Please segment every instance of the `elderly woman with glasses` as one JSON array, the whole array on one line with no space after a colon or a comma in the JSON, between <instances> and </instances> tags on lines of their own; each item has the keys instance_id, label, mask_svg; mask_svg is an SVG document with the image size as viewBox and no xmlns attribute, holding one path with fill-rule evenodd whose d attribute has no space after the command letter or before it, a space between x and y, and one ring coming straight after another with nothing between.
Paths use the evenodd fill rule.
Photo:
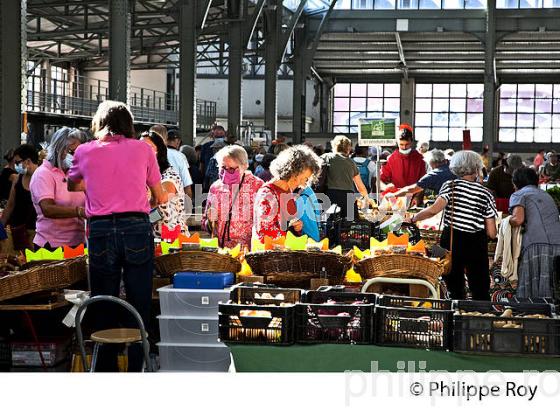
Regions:
<instances>
[{"instance_id":1,"label":"elderly woman with glasses","mask_svg":"<svg viewBox=\"0 0 560 410\"><path fill-rule=\"evenodd\" d=\"M221 247L235 247L238 243L243 247L250 247L252 233L254 200L257 192L263 184L262 180L252 174L248 169L249 164L247 152L244 148L238 145L230 145L224 147L214 155L219 169L219 179L212 184L210 188L202 221L202 226L206 228L212 235L217 237Z\"/></svg>"},{"instance_id":2,"label":"elderly woman with glasses","mask_svg":"<svg viewBox=\"0 0 560 410\"><path fill-rule=\"evenodd\" d=\"M37 213L36 232L34 242L35 248L46 248L50 250L65 245L74 247L85 242L85 228L84 224L85 212L85 194L81 192L69 192L67 186L67 173L72 165L72 156L77 147L82 143L84 135L81 131L73 128L64 127L55 132L47 149L47 157L32 175L30 183L30 188L33 204Z\"/></svg>"},{"instance_id":3,"label":"elderly woman with glasses","mask_svg":"<svg viewBox=\"0 0 560 410\"><path fill-rule=\"evenodd\" d=\"M450 169L459 179L446 181L442 186L437 199L433 205L413 216L411 222L417 222L434 216L444 210L443 223L444 227L441 239L441 245L452 253L452 266L450 274L445 278L450 292L453 299L465 299L466 295L464 277L466 272L472 298L476 300L490 300L489 292L490 282L488 258L488 237L495 238L497 234L496 223L497 212L495 201L491 192L481 184L483 165L480 155L472 151L459 151L452 156L450 163Z\"/></svg>"},{"instance_id":4,"label":"elderly woman with glasses","mask_svg":"<svg viewBox=\"0 0 560 410\"><path fill-rule=\"evenodd\" d=\"M321 160L308 146L299 145L282 151L270 165L270 170L273 176L272 180L262 186L256 196L254 215L254 237L263 242L265 236L276 238L286 235L289 229L295 234L300 236L303 232L303 223L297 209L296 200L297 196L293 194L298 188L306 188L309 182L318 175L321 168Z\"/></svg>"}]
</instances>

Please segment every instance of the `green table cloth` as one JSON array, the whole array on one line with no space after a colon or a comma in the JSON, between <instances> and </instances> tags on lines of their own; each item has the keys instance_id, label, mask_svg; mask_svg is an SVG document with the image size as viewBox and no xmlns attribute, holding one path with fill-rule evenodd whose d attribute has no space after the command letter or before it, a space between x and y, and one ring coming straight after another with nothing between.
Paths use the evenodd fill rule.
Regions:
<instances>
[{"instance_id":1,"label":"green table cloth","mask_svg":"<svg viewBox=\"0 0 560 410\"><path fill-rule=\"evenodd\" d=\"M451 372L462 371L473 371L484 372L493 370L507 372L538 371L553 370L560 371L560 358L548 357L526 357L478 355L395 347L387 347L372 345L340 345L330 344L279 346L255 345L241 345L229 344L237 372L342 372L348 370L369 372L373 370L390 371L447 371Z\"/></svg>"}]
</instances>

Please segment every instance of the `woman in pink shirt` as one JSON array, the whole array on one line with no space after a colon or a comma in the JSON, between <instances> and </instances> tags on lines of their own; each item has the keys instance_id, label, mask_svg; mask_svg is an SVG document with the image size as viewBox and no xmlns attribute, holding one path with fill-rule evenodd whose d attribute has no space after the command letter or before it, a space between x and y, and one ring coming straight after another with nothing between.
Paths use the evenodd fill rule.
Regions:
<instances>
[{"instance_id":1,"label":"woman in pink shirt","mask_svg":"<svg viewBox=\"0 0 560 410\"><path fill-rule=\"evenodd\" d=\"M33 203L37 213L36 232L34 243L36 248L45 248L51 250L65 245L74 247L85 242L85 227L84 223L85 213L85 196L83 192L69 192L67 186L67 172L71 165L71 155L81 143L81 131L72 128L64 127L55 132L48 147L47 158L31 177L30 188Z\"/></svg>"},{"instance_id":2,"label":"woman in pink shirt","mask_svg":"<svg viewBox=\"0 0 560 410\"><path fill-rule=\"evenodd\" d=\"M101 295L119 296L121 276L124 282L127 301L132 304L142 317L144 323L148 323L150 315L154 261L154 239L148 215L152 207L168 201L161 185L161 178L155 154L147 144L136 139L132 115L124 103L113 101L104 101L99 107L92 121L92 130L98 139L82 145L76 150L71 168L68 174L68 186L70 191L84 190L86 198L86 214L89 224L88 244L89 248L89 267L92 296ZM136 326L129 314L119 320L118 309L112 304L95 309L96 328L101 329ZM117 348L111 345L102 345L95 371L117 371ZM140 345L134 343L129 350L129 362L128 371L142 371L142 350ZM149 203L146 187L152 191L153 204Z\"/></svg>"}]
</instances>

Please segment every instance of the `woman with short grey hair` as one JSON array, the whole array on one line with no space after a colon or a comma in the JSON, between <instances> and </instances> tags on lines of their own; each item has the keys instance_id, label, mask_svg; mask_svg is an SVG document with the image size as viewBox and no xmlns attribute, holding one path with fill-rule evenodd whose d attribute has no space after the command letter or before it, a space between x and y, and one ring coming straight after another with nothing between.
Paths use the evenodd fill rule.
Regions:
<instances>
[{"instance_id":1,"label":"woman with short grey hair","mask_svg":"<svg viewBox=\"0 0 560 410\"><path fill-rule=\"evenodd\" d=\"M37 213L36 234L34 240L36 248L42 247L51 250L65 245L74 247L85 242L85 231L84 224L85 212L84 208L85 202L85 192L69 192L67 186L67 173L72 164L71 156L81 143L80 131L73 128L63 127L55 132L47 149L47 158L31 177L30 188L33 203Z\"/></svg>"},{"instance_id":2,"label":"woman with short grey hair","mask_svg":"<svg viewBox=\"0 0 560 410\"><path fill-rule=\"evenodd\" d=\"M450 170L456 175L460 178L469 175L476 175L476 177L480 179L482 175L483 164L482 159L479 154L473 151L460 151L456 153L451 157L450 164Z\"/></svg>"},{"instance_id":3,"label":"woman with short grey hair","mask_svg":"<svg viewBox=\"0 0 560 410\"><path fill-rule=\"evenodd\" d=\"M47 155L46 159L50 162L53 167L68 170L72 165L72 156L76 148L83 142L82 137L83 139L82 131L73 128L63 127L54 133L50 143L47 147Z\"/></svg>"},{"instance_id":4,"label":"woman with short grey hair","mask_svg":"<svg viewBox=\"0 0 560 410\"><path fill-rule=\"evenodd\" d=\"M302 235L303 221L297 218L297 207L293 193L296 189L308 187L310 181L316 177L320 170L321 160L308 146L299 145L282 151L275 160L271 162L270 168L273 178L270 182L264 184L258 192L255 200L253 236L263 242L266 235L273 238L285 236L289 229L297 235Z\"/></svg>"},{"instance_id":5,"label":"woman with short grey hair","mask_svg":"<svg viewBox=\"0 0 560 410\"><path fill-rule=\"evenodd\" d=\"M248 155L244 148L238 145L230 145L222 148L215 155L219 171L219 179L213 183L210 187L202 220L202 224L212 235L217 237L221 247L235 247L238 243L243 247L250 247L252 232L254 199L258 190L264 182L255 176L248 169Z\"/></svg>"},{"instance_id":6,"label":"woman with short grey hair","mask_svg":"<svg viewBox=\"0 0 560 410\"><path fill-rule=\"evenodd\" d=\"M464 283L464 275L466 271L472 298L476 300L489 300L490 280L488 258L488 237L496 238L496 222L497 212L495 203L492 193L481 184L483 164L479 154L472 151L459 151L452 156L450 167L451 171L460 178L445 182L442 187L435 203L412 217L411 222L418 222L434 216L443 211L443 231L441 239L441 245L452 252L452 266L450 274L445 277L452 299L465 299L466 295Z\"/></svg>"}]
</instances>

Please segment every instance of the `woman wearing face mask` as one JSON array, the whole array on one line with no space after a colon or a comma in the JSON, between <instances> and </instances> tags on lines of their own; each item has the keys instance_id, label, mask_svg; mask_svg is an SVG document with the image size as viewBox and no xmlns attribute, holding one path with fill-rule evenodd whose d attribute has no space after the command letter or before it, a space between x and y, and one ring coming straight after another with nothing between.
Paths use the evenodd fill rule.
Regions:
<instances>
[{"instance_id":1,"label":"woman wearing face mask","mask_svg":"<svg viewBox=\"0 0 560 410\"><path fill-rule=\"evenodd\" d=\"M23 144L14 151L15 170L19 175L16 181L13 183L7 205L0 220L5 227L8 223L11 227L14 250L33 249L32 241L35 234L37 215L31 198L30 187L31 178L38 166L39 159L38 154L34 147L28 144Z\"/></svg>"},{"instance_id":2,"label":"woman wearing face mask","mask_svg":"<svg viewBox=\"0 0 560 410\"><path fill-rule=\"evenodd\" d=\"M85 194L81 192L69 192L67 186L67 173L72 164L72 154L81 143L81 136L80 131L72 128L64 127L55 132L47 149L47 158L31 177L30 190L34 206L37 213L36 234L34 240L35 248L45 248L51 251L63 245L74 247L85 242L85 227L84 223L85 213Z\"/></svg>"},{"instance_id":3,"label":"woman wearing face mask","mask_svg":"<svg viewBox=\"0 0 560 410\"><path fill-rule=\"evenodd\" d=\"M459 151L453 155L450 164L450 170L459 178L444 183L434 204L413 216L410 222L415 223L437 215L440 211L444 211L443 228L441 240L441 245L452 252L452 266L450 274L445 277L452 299L466 299L464 277L466 272L470 290L474 300L490 300L489 291L490 282L488 256L488 237L494 239L497 234L496 225L497 209L492 193L480 183L482 174L483 164L479 154L472 151ZM451 238L451 227L453 231Z\"/></svg>"},{"instance_id":4,"label":"woman wearing face mask","mask_svg":"<svg viewBox=\"0 0 560 410\"><path fill-rule=\"evenodd\" d=\"M255 202L253 236L263 242L265 236L276 238L286 235L289 229L297 235L302 235L303 223L299 218L295 198L293 192L302 187L306 187L311 179L319 174L321 161L319 157L307 146L299 145L282 151L271 164L270 168L273 178L270 182L263 185L256 195Z\"/></svg>"},{"instance_id":5,"label":"woman wearing face mask","mask_svg":"<svg viewBox=\"0 0 560 410\"><path fill-rule=\"evenodd\" d=\"M160 135L154 132L144 132L141 139L152 148L156 156L161 176L163 189L168 193L168 201L158 206L158 209L163 218L154 225L154 234L156 238L161 238L162 229L164 225L170 230L174 230L177 226L181 226L181 233L188 236L188 228L186 223L185 200L183 192L181 176L177 170L169 164L167 152L168 148Z\"/></svg>"},{"instance_id":6,"label":"woman wearing face mask","mask_svg":"<svg viewBox=\"0 0 560 410\"><path fill-rule=\"evenodd\" d=\"M253 210L256 193L263 184L262 180L254 176L248 169L248 155L243 147L236 145L230 145L223 148L214 155L217 162L219 171L219 179L212 184L209 190L206 206L201 225L206 228L213 236L217 237L221 247L235 247L238 243L243 247L250 247L253 222Z\"/></svg>"}]
</instances>

